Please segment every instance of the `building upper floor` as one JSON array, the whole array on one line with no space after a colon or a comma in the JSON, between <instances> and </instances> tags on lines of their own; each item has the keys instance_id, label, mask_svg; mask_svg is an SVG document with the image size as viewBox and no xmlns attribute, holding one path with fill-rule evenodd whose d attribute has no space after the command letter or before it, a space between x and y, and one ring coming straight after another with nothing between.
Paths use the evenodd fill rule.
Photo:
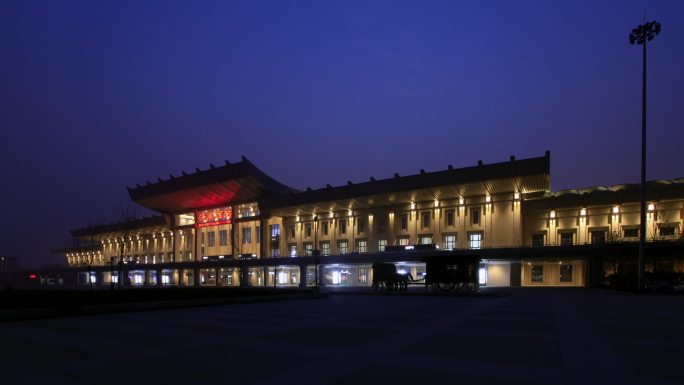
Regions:
<instances>
[{"instance_id":1,"label":"building upper floor","mask_svg":"<svg viewBox=\"0 0 684 385\"><path fill-rule=\"evenodd\" d=\"M450 166L445 170L391 178L301 191L290 188L270 178L245 159L240 162L140 186L128 190L134 202L159 212L159 216L137 220L126 220L110 225L90 227L72 231L75 247L57 251L66 257L69 265L106 264L125 262L147 264L247 257L260 258L383 252L387 246L427 244L443 249L489 248L564 245L638 240L639 214L639 186L629 185L555 192L549 190L550 153L540 157L489 164L479 162L476 166L456 169ZM684 179L648 183L648 240L680 238L684 209Z\"/></svg>"}]
</instances>

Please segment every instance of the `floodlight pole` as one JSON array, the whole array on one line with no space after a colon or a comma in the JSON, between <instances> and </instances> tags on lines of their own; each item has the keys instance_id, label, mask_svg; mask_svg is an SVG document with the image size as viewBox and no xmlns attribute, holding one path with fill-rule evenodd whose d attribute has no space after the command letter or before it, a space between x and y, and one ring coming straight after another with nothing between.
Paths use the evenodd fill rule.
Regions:
<instances>
[{"instance_id":1,"label":"floodlight pole","mask_svg":"<svg viewBox=\"0 0 684 385\"><path fill-rule=\"evenodd\" d=\"M646 129L646 49L647 41L652 40L655 36L659 34L661 27L660 23L656 21L652 21L643 24L632 30L629 37L631 44L643 45L642 86L642 122L641 145L641 177L640 200L640 220L638 258L638 291L644 290L644 270L646 227Z\"/></svg>"}]
</instances>

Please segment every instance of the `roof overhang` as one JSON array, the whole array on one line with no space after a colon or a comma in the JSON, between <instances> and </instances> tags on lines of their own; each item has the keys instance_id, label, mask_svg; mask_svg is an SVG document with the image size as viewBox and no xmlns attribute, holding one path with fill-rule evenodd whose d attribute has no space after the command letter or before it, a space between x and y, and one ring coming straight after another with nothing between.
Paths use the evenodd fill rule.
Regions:
<instances>
[{"instance_id":1,"label":"roof overhang","mask_svg":"<svg viewBox=\"0 0 684 385\"><path fill-rule=\"evenodd\" d=\"M271 178L243 157L241 162L231 164L227 162L224 166L218 167L211 166L209 170L198 170L191 174L184 173L179 177L170 176L169 180L160 180L156 183L147 183L146 185L128 189L130 196L134 202L157 212L173 214L186 212L201 209L255 201L265 196L288 193L294 190Z\"/></svg>"}]
</instances>

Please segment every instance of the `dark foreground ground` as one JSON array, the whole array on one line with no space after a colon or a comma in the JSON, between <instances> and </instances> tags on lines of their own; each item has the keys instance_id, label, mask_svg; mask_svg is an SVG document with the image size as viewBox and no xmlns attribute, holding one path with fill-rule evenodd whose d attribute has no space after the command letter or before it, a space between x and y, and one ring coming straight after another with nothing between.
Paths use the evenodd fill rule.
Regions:
<instances>
[{"instance_id":1,"label":"dark foreground ground","mask_svg":"<svg viewBox=\"0 0 684 385\"><path fill-rule=\"evenodd\" d=\"M509 296L420 296L333 294L323 299L305 299L28 321L0 324L0 384L11 384L296 384L684 384L684 298L680 296L638 296L626 293L588 289L511 289Z\"/></svg>"}]
</instances>

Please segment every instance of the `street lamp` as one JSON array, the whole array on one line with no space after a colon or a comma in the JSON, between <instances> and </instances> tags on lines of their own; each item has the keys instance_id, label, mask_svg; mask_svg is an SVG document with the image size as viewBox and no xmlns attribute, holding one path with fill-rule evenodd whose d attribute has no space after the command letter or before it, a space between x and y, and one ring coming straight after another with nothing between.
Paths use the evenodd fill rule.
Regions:
<instances>
[{"instance_id":1,"label":"street lamp","mask_svg":"<svg viewBox=\"0 0 684 385\"><path fill-rule=\"evenodd\" d=\"M644 286L644 255L646 231L646 209L645 205L646 195L646 50L647 42L653 40L655 36L659 34L661 29L660 23L656 21L651 21L641 25L633 29L629 36L630 44L634 44L643 45L643 62L642 85L642 137L641 160L640 218L639 245L638 290L642 290Z\"/></svg>"}]
</instances>

